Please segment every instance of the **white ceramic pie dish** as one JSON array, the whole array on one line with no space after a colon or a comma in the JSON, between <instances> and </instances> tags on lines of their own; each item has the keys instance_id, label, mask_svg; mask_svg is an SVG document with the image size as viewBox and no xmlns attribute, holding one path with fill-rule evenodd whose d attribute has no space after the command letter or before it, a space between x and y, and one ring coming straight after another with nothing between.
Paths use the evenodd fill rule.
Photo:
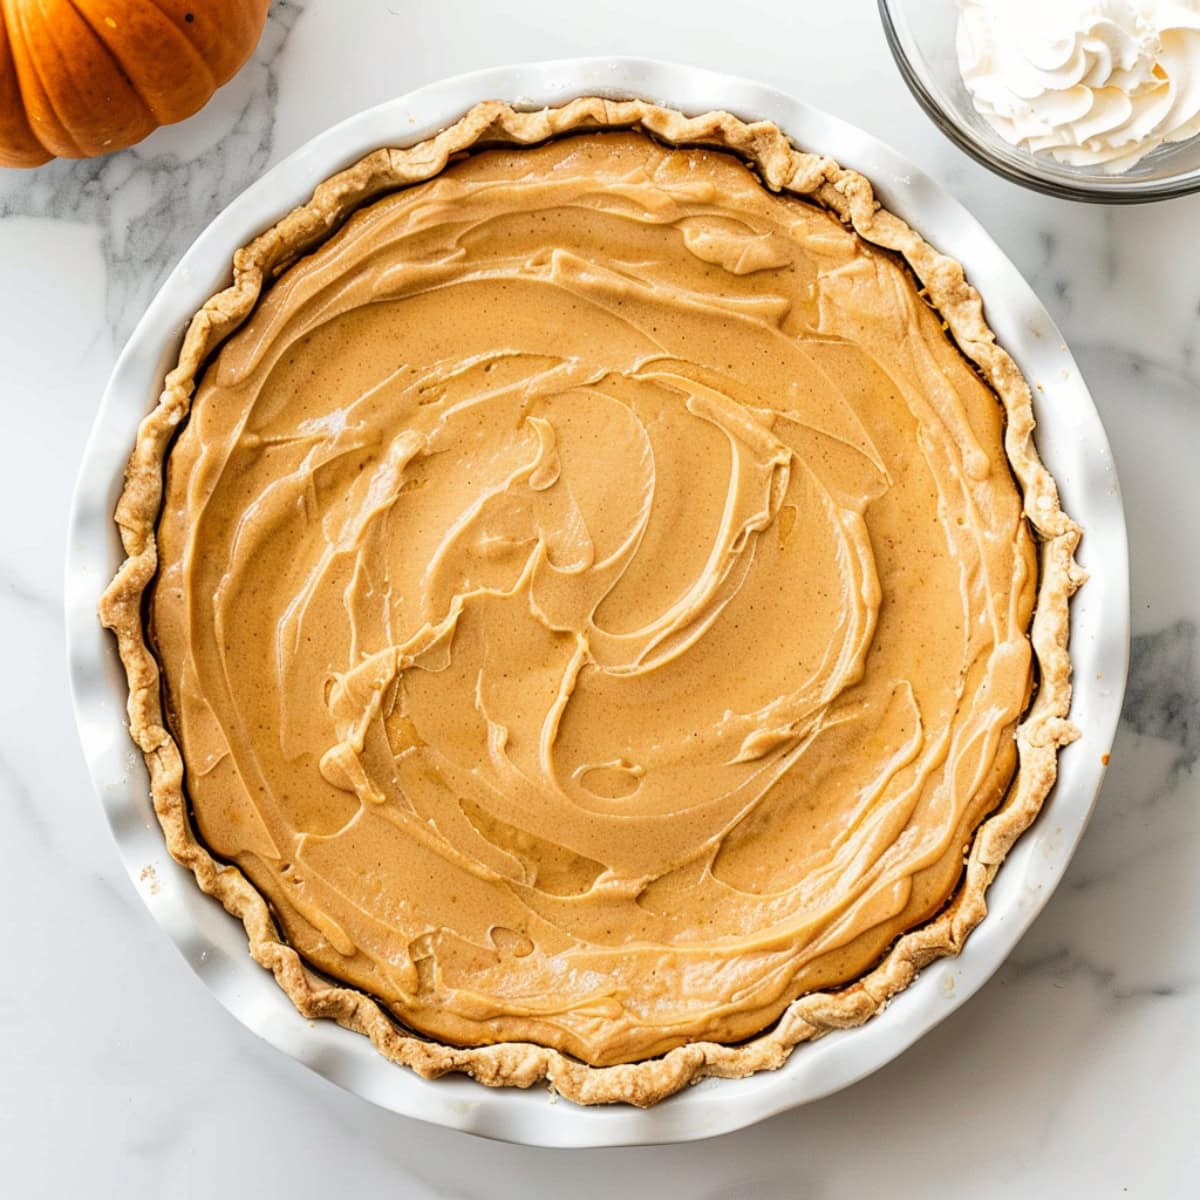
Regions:
<instances>
[{"instance_id":1,"label":"white ceramic pie dish","mask_svg":"<svg viewBox=\"0 0 1200 1200\"><path fill-rule=\"evenodd\" d=\"M79 729L88 765L127 868L146 905L215 996L250 1029L336 1083L396 1112L490 1137L545 1146L588 1146L685 1141L734 1130L837 1090L884 1065L967 999L995 971L1057 886L1094 805L1120 709L1128 651L1129 613L1125 524L1113 461L1095 406L1060 335L1030 288L974 219L916 168L872 137L768 87L699 69L631 59L587 59L499 68L444 81L350 118L303 146L240 196L196 240L147 310L116 364L85 453L74 501L67 548L66 607L70 672ZM799 1046L783 1069L740 1080L707 1080L645 1111L622 1105L586 1109L552 1097L545 1088L492 1090L458 1075L430 1082L378 1056L367 1039L328 1022L309 1023L247 952L245 930L168 857L150 802L148 778L125 725L126 682L113 639L98 626L97 598L123 558L112 515L139 420L153 407L190 315L229 280L232 252L308 197L318 182L380 145L410 145L452 122L479 99L502 98L537 107L590 94L645 97L693 114L714 109L775 121L799 146L827 154L870 178L882 202L962 264L984 298L988 320L1035 388L1039 451L1058 481L1064 507L1086 530L1078 558L1091 577L1072 603L1071 653L1076 683L1071 715L1084 736L1061 753L1059 780L1036 824L1019 840L988 892L990 913L958 958L938 961L867 1025Z\"/></svg>"}]
</instances>

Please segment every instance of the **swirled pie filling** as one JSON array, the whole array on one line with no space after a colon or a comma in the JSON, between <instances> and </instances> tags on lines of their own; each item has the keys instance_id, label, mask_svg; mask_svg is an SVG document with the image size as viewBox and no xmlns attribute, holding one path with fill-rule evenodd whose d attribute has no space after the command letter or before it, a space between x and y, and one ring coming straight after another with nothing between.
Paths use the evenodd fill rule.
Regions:
<instances>
[{"instance_id":1,"label":"swirled pie filling","mask_svg":"<svg viewBox=\"0 0 1200 1200\"><path fill-rule=\"evenodd\" d=\"M738 1041L766 1028L797 995L854 981L953 895L973 830L1003 798L1016 766L1013 731L1030 697L1035 550L1003 448L1003 408L947 335L904 264L805 199L769 192L740 160L720 150L671 148L629 131L581 133L529 149L481 149L426 182L372 202L279 278L203 372L190 416L168 458L150 622L196 827L211 851L239 867L268 899L287 939L314 968L373 995L407 1026L456 1045L528 1040L600 1065L645 1059L692 1040Z\"/></svg>"}]
</instances>

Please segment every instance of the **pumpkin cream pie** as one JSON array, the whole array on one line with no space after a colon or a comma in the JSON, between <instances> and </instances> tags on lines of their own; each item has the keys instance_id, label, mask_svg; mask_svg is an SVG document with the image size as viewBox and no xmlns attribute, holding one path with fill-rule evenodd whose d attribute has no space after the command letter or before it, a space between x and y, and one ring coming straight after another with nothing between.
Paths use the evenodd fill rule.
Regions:
<instances>
[{"instance_id":1,"label":"pumpkin cream pie","mask_svg":"<svg viewBox=\"0 0 1200 1200\"><path fill-rule=\"evenodd\" d=\"M332 1017L427 1076L461 1070L488 1084L550 1083L577 1101L652 1103L702 1075L738 1076L780 1065L798 1042L867 1019L934 957L955 952L985 913L984 889L1054 782L1057 749L1069 740L1068 597L1081 578L1072 557L1078 535L1033 447L1030 390L990 331L962 270L876 202L864 178L792 146L776 127L715 113L693 118L647 103L587 99L531 114L488 102L427 143L369 155L236 255L233 284L196 314L157 407L142 425L117 514L128 558L101 602L129 675L131 732L146 756L169 851L247 927L251 950L306 1015Z\"/></svg>"}]
</instances>

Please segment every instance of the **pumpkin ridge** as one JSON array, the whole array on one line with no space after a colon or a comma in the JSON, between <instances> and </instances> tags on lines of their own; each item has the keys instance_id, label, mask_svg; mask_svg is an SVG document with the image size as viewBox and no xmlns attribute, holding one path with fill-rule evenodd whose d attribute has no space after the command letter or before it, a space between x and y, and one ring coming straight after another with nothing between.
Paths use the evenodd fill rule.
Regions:
<instances>
[{"instance_id":1,"label":"pumpkin ridge","mask_svg":"<svg viewBox=\"0 0 1200 1200\"><path fill-rule=\"evenodd\" d=\"M92 33L104 53L112 62L115 68L128 86L130 91L145 112L157 126L163 124L158 115L140 90L136 82L130 75L119 57L110 46L101 30L97 27L88 14L75 0L65 0Z\"/></svg>"},{"instance_id":2,"label":"pumpkin ridge","mask_svg":"<svg viewBox=\"0 0 1200 1200\"><path fill-rule=\"evenodd\" d=\"M24 6L11 0L3 0L6 23L10 31L10 45L16 45L11 36L14 18L22 41L26 48L23 58L28 71L32 73L63 136L73 149L75 157L85 157L81 146L74 134L67 126L35 56L27 51L30 38ZM22 82L20 65L14 52L14 67L23 103L26 103L25 88ZM30 125L38 142L45 145L31 120ZM57 44L50 38L56 53L61 59L61 52ZM39 5L39 15L44 22L47 18ZM53 152L52 147L46 148Z\"/></svg>"},{"instance_id":3,"label":"pumpkin ridge","mask_svg":"<svg viewBox=\"0 0 1200 1200\"><path fill-rule=\"evenodd\" d=\"M222 69L217 69L216 65L193 40L193 31L197 31L201 21L180 30L202 57L214 83L214 90L224 86L243 68L252 55L261 37L270 6L270 0L242 0L226 8L227 22L216 22L212 29L218 39L218 45L210 45L209 52L218 54ZM149 0L150 4L172 22L176 20L171 0Z\"/></svg>"},{"instance_id":4,"label":"pumpkin ridge","mask_svg":"<svg viewBox=\"0 0 1200 1200\"><path fill-rule=\"evenodd\" d=\"M6 109L11 109L11 129L12 137L11 150L8 144L0 145L0 165L11 166L27 166L38 165L52 158L53 154L41 141L30 120L21 86L21 81L8 24L7 5L8 0L0 0L0 40L3 44L3 51L10 65L12 94L3 101ZM39 155L40 163L31 161L32 157ZM11 107L7 101L13 98L17 101ZM8 137L7 131L3 136L6 144Z\"/></svg>"},{"instance_id":5,"label":"pumpkin ridge","mask_svg":"<svg viewBox=\"0 0 1200 1200\"><path fill-rule=\"evenodd\" d=\"M121 24L107 17L100 23L108 0L69 0L102 43L145 108L159 126L174 124L199 111L212 97L220 84L202 53L155 0L125 0L125 11L118 10ZM147 58L173 64L168 84L160 73L137 70Z\"/></svg>"}]
</instances>

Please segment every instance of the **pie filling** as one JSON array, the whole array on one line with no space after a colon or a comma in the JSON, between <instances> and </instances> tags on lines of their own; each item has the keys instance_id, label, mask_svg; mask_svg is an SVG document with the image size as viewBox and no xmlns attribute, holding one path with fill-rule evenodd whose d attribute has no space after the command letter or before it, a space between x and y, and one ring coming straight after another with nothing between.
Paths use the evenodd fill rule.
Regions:
<instances>
[{"instance_id":1,"label":"pie filling","mask_svg":"<svg viewBox=\"0 0 1200 1200\"><path fill-rule=\"evenodd\" d=\"M1036 554L1003 448L1003 407L951 341L900 259L867 243L816 204L768 191L741 161L719 150L672 148L632 131L577 134L530 149L483 149L426 182L375 201L279 278L202 374L190 416L168 458L150 623L198 832L212 852L238 866L268 900L289 943L326 975L372 994L406 1025L454 1045L533 1041L597 1066L646 1059L689 1041L740 1041L768 1027L797 995L854 981L953 895L973 831L1004 796L1017 765L1013 731L1030 697Z\"/></svg>"}]
</instances>

